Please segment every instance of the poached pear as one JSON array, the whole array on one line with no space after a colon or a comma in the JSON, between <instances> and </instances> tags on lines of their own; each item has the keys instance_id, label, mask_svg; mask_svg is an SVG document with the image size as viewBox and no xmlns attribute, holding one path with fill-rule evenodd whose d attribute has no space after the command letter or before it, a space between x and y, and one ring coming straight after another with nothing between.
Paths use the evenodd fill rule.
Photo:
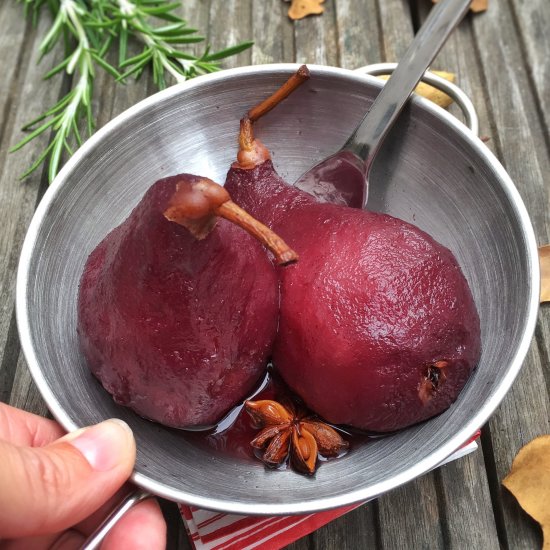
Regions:
<instances>
[{"instance_id":1,"label":"poached pear","mask_svg":"<svg viewBox=\"0 0 550 550\"><path fill-rule=\"evenodd\" d=\"M270 247L280 264L294 261L295 257L275 235L233 204L223 188L206 179L184 174L158 180L146 193L127 219L106 236L89 256L81 280L78 299L78 334L82 350L93 373L118 403L129 407L142 416L175 428L199 428L215 424L234 406L246 397L264 374L276 333L279 303L277 274L257 239ZM241 226L255 236L245 233Z\"/></svg>"},{"instance_id":2,"label":"poached pear","mask_svg":"<svg viewBox=\"0 0 550 550\"><path fill-rule=\"evenodd\" d=\"M273 352L274 365L286 383L312 410L331 423L348 425L372 432L393 431L422 421L444 411L454 402L478 362L480 354L480 323L471 291L452 253L419 228L389 215L318 201L312 195L289 185L276 173L266 148L253 136L252 123L267 110L259 105L241 121L240 148L237 161L228 172L225 186L237 202L273 229L300 254L300 262L280 272L281 294L279 326ZM358 204L363 191L354 192L343 182L337 183L328 195L322 189L316 194L326 201L332 195Z\"/></svg>"}]
</instances>

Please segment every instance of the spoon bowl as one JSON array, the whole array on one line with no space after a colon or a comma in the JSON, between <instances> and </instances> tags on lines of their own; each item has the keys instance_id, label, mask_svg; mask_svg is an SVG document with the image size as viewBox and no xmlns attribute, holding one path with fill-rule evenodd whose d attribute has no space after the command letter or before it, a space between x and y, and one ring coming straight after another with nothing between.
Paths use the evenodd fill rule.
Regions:
<instances>
[{"instance_id":1,"label":"spoon bowl","mask_svg":"<svg viewBox=\"0 0 550 550\"><path fill-rule=\"evenodd\" d=\"M470 0L441 0L431 11L427 19L418 32L401 61L392 72L391 76L369 110L340 150L321 161L298 179L296 186L306 191L318 188L335 188L350 202L344 204L356 204L358 192L362 189L361 205L366 208L368 196L369 175L373 162L386 135L395 122L410 95L449 36L468 10L470 5Z\"/></svg>"}]
</instances>

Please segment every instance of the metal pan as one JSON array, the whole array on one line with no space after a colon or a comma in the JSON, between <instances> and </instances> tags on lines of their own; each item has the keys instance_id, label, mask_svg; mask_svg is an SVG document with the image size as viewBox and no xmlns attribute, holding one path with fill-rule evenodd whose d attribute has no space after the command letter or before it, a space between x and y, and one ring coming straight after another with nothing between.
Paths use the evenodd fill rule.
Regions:
<instances>
[{"instance_id":1,"label":"metal pan","mask_svg":"<svg viewBox=\"0 0 550 550\"><path fill-rule=\"evenodd\" d=\"M154 95L120 115L85 143L62 170L38 207L24 243L17 280L17 317L22 345L32 375L54 416L68 431L112 417L120 417L130 424L136 436L138 451L133 483L152 494L204 508L242 514L288 514L313 512L373 498L430 470L462 445L491 415L510 387L524 360L535 326L539 293L539 275L536 243L529 217L516 189L503 167L473 132L443 110L418 97L412 99L386 141L372 170L370 200L372 207L417 224L454 252L471 286L481 319L483 351L480 363L455 404L442 415L419 425L355 449L342 459L324 464L312 479L287 471L270 472L261 465L214 453L179 433L142 419L115 404L89 372L79 350L75 328L78 282L88 255L107 232L124 220L149 186L158 178L184 171L205 175L222 183L235 154L239 118L249 107L275 90L298 66L280 64L240 68L205 76ZM312 165L340 147L383 84L372 76L337 68L310 65L312 79L257 125L257 134L272 151L276 168L290 182Z\"/></svg>"}]
</instances>

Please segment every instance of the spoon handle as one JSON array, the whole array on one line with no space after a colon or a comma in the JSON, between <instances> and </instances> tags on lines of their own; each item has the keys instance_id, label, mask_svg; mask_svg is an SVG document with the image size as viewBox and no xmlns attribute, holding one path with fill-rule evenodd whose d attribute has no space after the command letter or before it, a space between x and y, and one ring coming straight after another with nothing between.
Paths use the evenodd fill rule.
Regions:
<instances>
[{"instance_id":1,"label":"spoon handle","mask_svg":"<svg viewBox=\"0 0 550 550\"><path fill-rule=\"evenodd\" d=\"M427 19L420 29L394 72L384 86L367 114L359 124L344 146L344 150L350 150L365 161L365 166L367 178L373 160L384 138L405 104L408 98L452 31L461 20L469 8L471 0L440 0L431 11Z\"/></svg>"}]
</instances>

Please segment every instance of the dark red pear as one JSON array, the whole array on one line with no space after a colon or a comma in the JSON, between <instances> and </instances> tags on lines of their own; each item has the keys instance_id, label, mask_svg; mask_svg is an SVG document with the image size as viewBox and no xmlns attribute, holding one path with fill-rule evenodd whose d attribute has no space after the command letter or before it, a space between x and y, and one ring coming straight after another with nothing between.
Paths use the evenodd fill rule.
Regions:
<instances>
[{"instance_id":1,"label":"dark red pear","mask_svg":"<svg viewBox=\"0 0 550 550\"><path fill-rule=\"evenodd\" d=\"M311 195L288 185L275 171L268 153L253 136L252 125L256 108L241 124L240 150L238 160L228 173L225 186L235 200L279 234L300 254L300 262L280 272L281 296L279 327L273 354L274 364L285 381L309 407L328 421L377 432L393 431L422 421L444 411L457 397L480 357L480 323L470 289L452 253L419 228L391 216L328 203L321 204ZM343 180L344 197L362 196L347 188Z\"/></svg>"},{"instance_id":2,"label":"dark red pear","mask_svg":"<svg viewBox=\"0 0 550 550\"><path fill-rule=\"evenodd\" d=\"M190 428L213 425L231 408L246 397L264 374L276 333L279 297L277 276L271 262L257 239L270 247L280 263L292 262L296 257L278 237L235 205L223 188L207 179L185 174L158 180L147 192L128 218L105 238L90 255L82 275L78 300L78 331L81 347L92 371L118 403L129 407L141 415L171 427Z\"/></svg>"}]
</instances>

